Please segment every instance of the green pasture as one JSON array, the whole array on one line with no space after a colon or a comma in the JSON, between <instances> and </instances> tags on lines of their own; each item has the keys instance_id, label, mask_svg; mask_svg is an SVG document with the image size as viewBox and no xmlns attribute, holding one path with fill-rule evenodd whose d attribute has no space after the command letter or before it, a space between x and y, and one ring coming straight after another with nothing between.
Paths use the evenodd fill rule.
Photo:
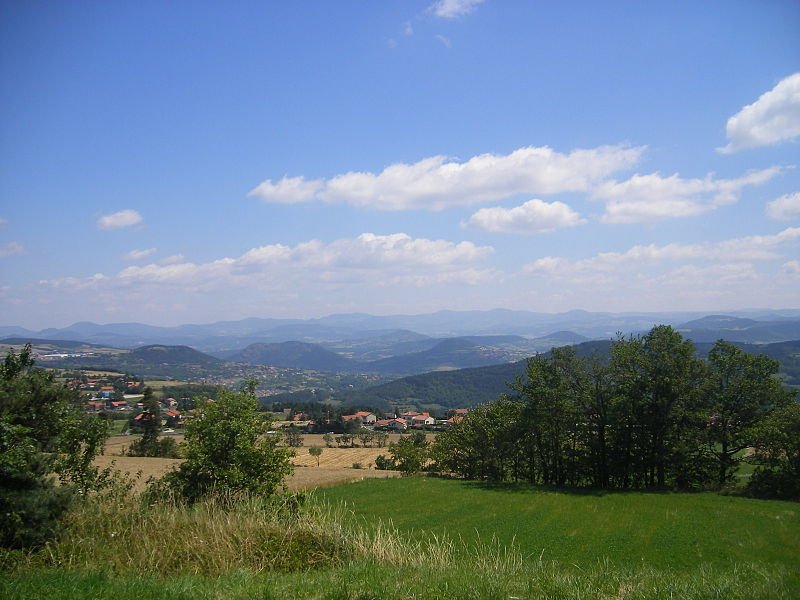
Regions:
<instances>
[{"instance_id":1,"label":"green pasture","mask_svg":"<svg viewBox=\"0 0 800 600\"><path fill-rule=\"evenodd\" d=\"M704 565L726 569L749 563L788 569L794 583L800 585L800 505L790 502L768 501L706 493L582 492L545 491L524 486L493 485L429 478L403 478L390 480L372 480L331 488L319 494L331 503L344 503L363 527L373 527L380 521L389 521L402 533L421 536L445 536L462 540L465 549L488 544L515 545L525 558L575 565L588 565L607 560L620 568L645 567L680 570Z\"/></svg>"}]
</instances>

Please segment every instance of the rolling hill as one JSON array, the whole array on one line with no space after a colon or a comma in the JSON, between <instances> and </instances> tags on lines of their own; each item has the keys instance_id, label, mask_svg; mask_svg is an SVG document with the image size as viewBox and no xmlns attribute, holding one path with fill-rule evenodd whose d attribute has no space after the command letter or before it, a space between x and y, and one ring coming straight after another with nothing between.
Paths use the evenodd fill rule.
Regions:
<instances>
[{"instance_id":1,"label":"rolling hill","mask_svg":"<svg viewBox=\"0 0 800 600\"><path fill-rule=\"evenodd\" d=\"M228 358L232 361L250 364L265 365L321 371L338 372L347 372L358 370L357 363L317 344L294 341L279 343L256 343L248 346L239 352L233 354Z\"/></svg>"}]
</instances>

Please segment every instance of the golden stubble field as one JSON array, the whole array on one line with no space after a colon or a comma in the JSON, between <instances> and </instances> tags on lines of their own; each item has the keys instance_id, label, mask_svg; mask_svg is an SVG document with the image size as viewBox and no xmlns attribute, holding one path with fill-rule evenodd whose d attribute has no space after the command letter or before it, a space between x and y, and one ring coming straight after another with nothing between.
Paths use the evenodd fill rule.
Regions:
<instances>
[{"instance_id":1,"label":"golden stubble field","mask_svg":"<svg viewBox=\"0 0 800 600\"><path fill-rule=\"evenodd\" d=\"M392 471L383 471L374 469L374 461L379 454L388 454L388 448L348 448L326 448L322 435L304 435L304 447L294 448L296 454L292 461L296 468L294 473L287 483L287 487L291 490L310 489L371 478L398 477L399 473ZM181 463L181 459L151 458L122 456L122 452L136 437L119 435L111 437L106 443L104 453L95 460L96 464L101 467L111 466L136 478L136 490L142 490L150 477L159 478ZM307 449L312 446L324 447L317 466L317 458L311 456ZM179 443L183 442L183 435L174 435L174 439ZM389 441L396 441L401 436L392 434ZM353 464L359 464L362 468L353 468Z\"/></svg>"}]
</instances>

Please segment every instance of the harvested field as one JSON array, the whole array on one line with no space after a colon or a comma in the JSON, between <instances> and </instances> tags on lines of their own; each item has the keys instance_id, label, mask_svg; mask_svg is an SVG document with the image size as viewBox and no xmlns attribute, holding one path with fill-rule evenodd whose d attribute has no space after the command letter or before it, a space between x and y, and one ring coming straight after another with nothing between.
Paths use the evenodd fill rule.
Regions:
<instances>
[{"instance_id":1,"label":"harvested field","mask_svg":"<svg viewBox=\"0 0 800 600\"><path fill-rule=\"evenodd\" d=\"M354 463L360 463L365 470L374 466L376 457L381 454L388 455L388 448L324 448L319 459L319 468L352 468ZM292 462L297 466L312 467L317 468L317 459L309 454L307 447L295 448L296 455Z\"/></svg>"},{"instance_id":2,"label":"harvested field","mask_svg":"<svg viewBox=\"0 0 800 600\"><path fill-rule=\"evenodd\" d=\"M286 482L290 490L309 489L372 478L398 477L398 472L376 470L372 468L376 455L388 453L386 448L325 448L320 457L320 467L317 467L316 458L308 454L308 448L295 448L297 454L293 461L296 467L295 474ZM107 467L114 463L115 468L134 477L141 473L136 480L135 490L141 491L150 477L159 478L182 462L181 459L151 458L121 456L122 449L127 447L135 437L129 436L113 436L106 444L105 454L96 459L95 464L101 467ZM363 469L352 469L353 463L362 463ZM182 435L173 437L180 443L184 440Z\"/></svg>"}]
</instances>

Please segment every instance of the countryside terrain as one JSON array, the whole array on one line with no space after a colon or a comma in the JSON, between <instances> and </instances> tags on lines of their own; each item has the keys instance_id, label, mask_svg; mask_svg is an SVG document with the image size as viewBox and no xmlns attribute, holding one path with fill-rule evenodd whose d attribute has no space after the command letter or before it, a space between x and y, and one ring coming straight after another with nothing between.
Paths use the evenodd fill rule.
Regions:
<instances>
[{"instance_id":1,"label":"countryside terrain","mask_svg":"<svg viewBox=\"0 0 800 600\"><path fill-rule=\"evenodd\" d=\"M387 447L332 447L322 435L305 433L289 459L294 468L281 493L273 498L244 497L224 507L211 498L192 505L153 500L148 485L180 467L186 459L181 431L167 436L181 447L181 459L129 456L138 435L112 435L93 464L117 470L127 484L120 483L94 500L77 505L63 524L68 534L54 538L42 552L0 554L0 596L14 598L152 597L157 598L644 598L795 598L800 592L800 519L797 503L740 496L754 468L746 457L734 484L721 492L678 493L662 490L607 490L426 477L402 477L399 471L376 469L377 461L408 436L390 435ZM526 361L521 359L469 368L446 368L442 364L488 340L460 336L435 342L430 348L385 356L392 344L363 354L371 359L358 364L404 364L420 373L370 385L377 373L307 371L297 366L259 365L211 356L189 347L154 344L128 350L80 342L37 339L33 348L40 354L86 354L44 359L45 367L67 372L90 358L93 378L112 372L137 374L151 368L165 379L149 381L163 399L166 391L197 386L196 373L205 385L222 373L232 381L251 372L245 366L290 370L301 390L267 395L275 405L311 395L335 405L363 405L390 410L401 404L439 411L481 405L508 391L508 384L525 375ZM351 367L356 358L308 342L271 342L248 360L299 361L304 356ZM789 340L758 343L736 341L736 347L778 359L783 384L796 386L800 342ZM548 340L574 341L575 356L607 360L611 342L560 332ZM780 338L778 327L716 317L700 320L703 327L745 328ZM492 352L517 351L530 339L496 334ZM331 373L324 394L302 387L304 374ZM705 357L713 344L704 341L693 344L698 357ZM405 332L401 344L418 344L426 339ZM18 349L24 338L9 338L5 347ZM786 335L793 334L793 321L787 321ZM443 434L429 433L428 444Z\"/></svg>"}]
</instances>

